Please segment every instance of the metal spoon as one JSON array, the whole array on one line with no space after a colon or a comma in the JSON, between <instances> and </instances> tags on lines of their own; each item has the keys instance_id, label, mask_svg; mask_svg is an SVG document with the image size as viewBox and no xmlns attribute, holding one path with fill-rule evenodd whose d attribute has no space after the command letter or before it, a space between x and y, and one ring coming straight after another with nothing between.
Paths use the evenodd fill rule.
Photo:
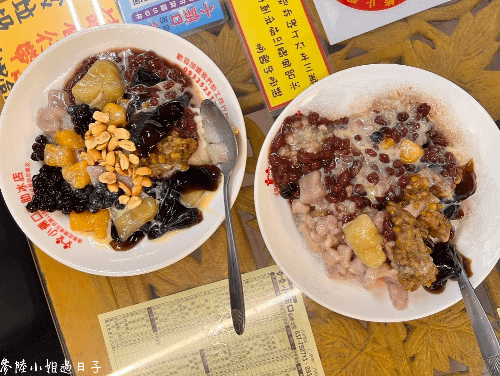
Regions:
<instances>
[{"instance_id":1,"label":"metal spoon","mask_svg":"<svg viewBox=\"0 0 500 376\"><path fill-rule=\"evenodd\" d=\"M498 339L484 310L470 282L459 258L454 248L450 248L453 258L456 267L453 274L453 278L457 280L462 294L466 309L468 314L485 364L491 376L500 376L500 345Z\"/></svg>"},{"instance_id":2,"label":"metal spoon","mask_svg":"<svg viewBox=\"0 0 500 376\"><path fill-rule=\"evenodd\" d=\"M223 193L225 206L226 226L228 249L228 274L230 298L231 311L234 329L239 336L243 333L245 324L245 309L243 289L240 268L238 258L230 208L229 191L229 181L237 159L238 153L236 138L232 128L224 115L219 109L211 100L206 99L202 102L200 112L202 117L205 131L205 138L208 144L207 149L209 156L213 150L220 152L221 149L227 149L227 157L224 162L215 164L220 168L224 176L223 187Z\"/></svg>"}]
</instances>

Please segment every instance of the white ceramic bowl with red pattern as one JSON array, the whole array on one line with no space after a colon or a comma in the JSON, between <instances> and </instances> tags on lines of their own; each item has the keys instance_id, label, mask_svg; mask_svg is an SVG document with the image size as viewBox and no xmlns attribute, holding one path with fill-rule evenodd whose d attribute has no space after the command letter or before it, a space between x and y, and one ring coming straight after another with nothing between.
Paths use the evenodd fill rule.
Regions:
<instances>
[{"instance_id":1,"label":"white ceramic bowl with red pattern","mask_svg":"<svg viewBox=\"0 0 500 376\"><path fill-rule=\"evenodd\" d=\"M308 296L325 307L349 317L363 320L381 322L395 322L417 319L443 310L462 299L456 281L449 281L441 294L428 293L423 287L410 293L407 307L402 310L394 309L386 285L368 292L355 282L345 282L328 278L325 263L322 257L309 251L303 238L297 227L288 201L277 194L269 170L269 155L272 142L278 133L286 117L297 113L308 114L311 110L332 120L366 111L374 100L388 94L394 94L397 90L429 100L437 105L434 110L456 136L455 146L465 158L473 158L477 180L477 191L467 201L466 216L461 220L453 241L459 251L472 261L471 267L472 271L471 283L475 288L483 281L495 266L500 256L500 150L500 132L486 110L471 96L455 84L433 73L408 66L377 64L357 67L338 72L320 81L303 92L291 102L276 120L265 139L257 164L254 187L256 211L260 229L272 257L294 284Z\"/></svg>"},{"instance_id":2,"label":"white ceramic bowl with red pattern","mask_svg":"<svg viewBox=\"0 0 500 376\"><path fill-rule=\"evenodd\" d=\"M217 229L224 219L224 205L221 184L208 204L203 207L203 220L195 226L179 231L175 231L151 242L146 238L129 250L118 252L86 235L70 230L69 216L58 212L48 213L39 211L35 213L28 212L25 207L33 195L31 179L43 164L30 159L32 145L36 136L42 133L35 123L38 108L47 107L47 98L49 89L62 89L69 78L73 76L79 63L90 56L107 51L127 48L152 51L176 65L191 79L202 100L208 98L216 102L234 127L238 128L239 155L231 181L231 201L235 200L242 182L246 161L246 132L242 113L235 94L225 76L210 58L195 46L178 36L153 27L130 24L111 24L80 31L58 42L39 55L21 75L9 95L0 117L0 188L9 209L17 223L29 238L47 254L63 264L88 273L111 276L130 276L154 271L172 264L196 250Z\"/></svg>"}]
</instances>

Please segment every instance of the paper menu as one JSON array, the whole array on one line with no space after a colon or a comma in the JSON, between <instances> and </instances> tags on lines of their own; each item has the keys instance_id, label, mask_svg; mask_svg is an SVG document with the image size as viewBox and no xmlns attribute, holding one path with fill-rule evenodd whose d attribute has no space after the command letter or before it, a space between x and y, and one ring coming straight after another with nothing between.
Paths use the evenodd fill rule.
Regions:
<instances>
[{"instance_id":1,"label":"paper menu","mask_svg":"<svg viewBox=\"0 0 500 376\"><path fill-rule=\"evenodd\" d=\"M315 5L329 42L332 45L401 19L411 15L444 3L450 0L406 0L398 5L392 6L396 2L393 0L314 0ZM377 4L387 4L386 9L378 10L372 10L381 8ZM360 4L367 4L367 7L361 7Z\"/></svg>"},{"instance_id":2,"label":"paper menu","mask_svg":"<svg viewBox=\"0 0 500 376\"><path fill-rule=\"evenodd\" d=\"M324 375L312 332L300 291L295 288L276 265L243 275L246 310L246 329L241 337L234 332L230 312L228 284L226 280L100 315L99 319L113 370L120 370L120 375L228 375L257 375L261 376Z\"/></svg>"}]
</instances>

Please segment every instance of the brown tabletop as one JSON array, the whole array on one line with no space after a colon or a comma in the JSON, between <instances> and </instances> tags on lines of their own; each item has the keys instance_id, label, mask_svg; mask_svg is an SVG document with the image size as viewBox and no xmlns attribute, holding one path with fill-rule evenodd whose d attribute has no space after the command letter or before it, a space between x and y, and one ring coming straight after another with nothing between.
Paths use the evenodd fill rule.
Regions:
<instances>
[{"instance_id":1,"label":"brown tabletop","mask_svg":"<svg viewBox=\"0 0 500 376\"><path fill-rule=\"evenodd\" d=\"M398 63L419 67L437 73L462 87L481 103L495 120L500 120L500 55L497 50L500 33L500 0L456 0L412 16L333 46L329 46L312 1L306 1L319 36L324 40L329 63L334 72L354 66L375 63ZM326 375L413 375L418 376L451 374L458 375L483 375L483 362L463 302L429 317L404 323L366 323L337 314L304 297L315 339ZM194 254L166 268L142 275L129 277L103 277L80 272L55 261L35 246L33 254L65 353L78 375L95 374L90 367L96 360L101 368L99 374L112 372L98 318L99 314L189 289L227 278L225 228L223 224L210 239ZM208 54L226 75L237 94L244 114L251 151L247 160L246 172L248 176L232 210L243 273L274 264L260 236L254 205L252 180L258 154L268 128L274 120L263 110L263 98L252 78L252 70L232 19L213 30L199 32L186 38ZM478 290L491 320L498 320L496 309L500 304L500 274L496 267ZM78 371L79 362L86 365L85 371Z\"/></svg>"}]
</instances>

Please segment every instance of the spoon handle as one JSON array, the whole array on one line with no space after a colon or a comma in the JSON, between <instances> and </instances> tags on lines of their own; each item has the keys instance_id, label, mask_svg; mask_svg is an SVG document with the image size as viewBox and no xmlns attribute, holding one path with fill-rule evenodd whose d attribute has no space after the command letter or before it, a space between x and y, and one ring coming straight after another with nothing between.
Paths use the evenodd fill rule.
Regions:
<instances>
[{"instance_id":1,"label":"spoon handle","mask_svg":"<svg viewBox=\"0 0 500 376\"><path fill-rule=\"evenodd\" d=\"M234 329L238 335L243 334L245 323L245 309L243 288L235 238L229 199L229 186L230 174L224 174L223 191L225 207L226 225L227 241L228 263L228 274L231 311Z\"/></svg>"},{"instance_id":2,"label":"spoon handle","mask_svg":"<svg viewBox=\"0 0 500 376\"><path fill-rule=\"evenodd\" d=\"M491 376L500 376L500 344L488 318L464 270L463 269L457 279L472 326L481 352L486 366Z\"/></svg>"}]
</instances>

